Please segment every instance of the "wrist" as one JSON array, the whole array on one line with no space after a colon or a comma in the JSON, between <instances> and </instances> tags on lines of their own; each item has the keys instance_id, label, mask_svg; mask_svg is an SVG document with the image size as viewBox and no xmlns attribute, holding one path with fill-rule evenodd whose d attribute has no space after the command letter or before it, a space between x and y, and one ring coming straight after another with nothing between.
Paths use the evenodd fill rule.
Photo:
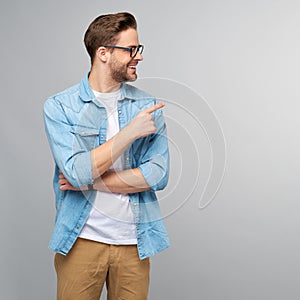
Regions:
<instances>
[{"instance_id":1,"label":"wrist","mask_svg":"<svg viewBox=\"0 0 300 300\"><path fill-rule=\"evenodd\" d=\"M94 188L93 184L88 184L87 187L88 192L89 191L93 191L94 189Z\"/></svg>"},{"instance_id":2,"label":"wrist","mask_svg":"<svg viewBox=\"0 0 300 300\"><path fill-rule=\"evenodd\" d=\"M93 187L94 189L95 190L103 192L107 192L111 193L112 192L109 187L110 184L112 184L111 181L111 175L116 173L114 172L108 172L110 171L106 172L100 177L95 180L94 183Z\"/></svg>"},{"instance_id":3,"label":"wrist","mask_svg":"<svg viewBox=\"0 0 300 300\"><path fill-rule=\"evenodd\" d=\"M123 129L119 132L123 134L125 139L131 143L135 141L138 137L136 136L134 132L131 128L131 123L128 124L128 125L123 128Z\"/></svg>"}]
</instances>

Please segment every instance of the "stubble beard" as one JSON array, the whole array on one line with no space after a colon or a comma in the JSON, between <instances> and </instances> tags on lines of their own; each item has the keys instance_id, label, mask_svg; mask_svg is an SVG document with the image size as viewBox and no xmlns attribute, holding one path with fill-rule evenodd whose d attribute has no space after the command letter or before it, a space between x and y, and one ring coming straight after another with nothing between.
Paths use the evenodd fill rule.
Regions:
<instances>
[{"instance_id":1,"label":"stubble beard","mask_svg":"<svg viewBox=\"0 0 300 300\"><path fill-rule=\"evenodd\" d=\"M123 64L115 60L111 62L110 61L110 65L111 75L112 79L118 83L122 83L128 81L134 81L137 79L137 75L135 74L131 76L128 73L128 66L127 64Z\"/></svg>"}]
</instances>

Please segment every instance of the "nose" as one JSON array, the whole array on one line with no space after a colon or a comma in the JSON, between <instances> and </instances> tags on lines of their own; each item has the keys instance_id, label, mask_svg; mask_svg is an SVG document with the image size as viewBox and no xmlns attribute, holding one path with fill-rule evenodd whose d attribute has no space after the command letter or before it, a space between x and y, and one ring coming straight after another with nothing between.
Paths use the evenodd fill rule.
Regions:
<instances>
[{"instance_id":1,"label":"nose","mask_svg":"<svg viewBox=\"0 0 300 300\"><path fill-rule=\"evenodd\" d=\"M141 61L143 60L143 57L141 53L139 52L138 52L135 57L136 60Z\"/></svg>"}]
</instances>

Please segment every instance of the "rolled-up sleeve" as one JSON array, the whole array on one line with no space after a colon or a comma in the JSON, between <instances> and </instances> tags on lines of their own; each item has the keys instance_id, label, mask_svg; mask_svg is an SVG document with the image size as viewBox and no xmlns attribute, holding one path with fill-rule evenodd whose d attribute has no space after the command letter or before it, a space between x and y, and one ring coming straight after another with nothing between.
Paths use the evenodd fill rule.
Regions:
<instances>
[{"instance_id":1,"label":"rolled-up sleeve","mask_svg":"<svg viewBox=\"0 0 300 300\"><path fill-rule=\"evenodd\" d=\"M147 148L142 158L141 163L138 167L142 173L145 180L152 190L156 191L161 190L165 188L168 182L169 174L169 154L167 132L166 126L162 111L160 110L155 112L154 117L157 132L149 137L149 143L147 143Z\"/></svg>"},{"instance_id":2,"label":"rolled-up sleeve","mask_svg":"<svg viewBox=\"0 0 300 300\"><path fill-rule=\"evenodd\" d=\"M90 152L88 149L84 149L84 147L77 147L74 135L73 124L71 124L68 118L65 114L64 110L60 102L54 98L49 98L45 103L43 112L45 128L49 143L56 165L62 172L66 178L74 187L78 188L93 182L92 173L92 166Z\"/></svg>"}]
</instances>

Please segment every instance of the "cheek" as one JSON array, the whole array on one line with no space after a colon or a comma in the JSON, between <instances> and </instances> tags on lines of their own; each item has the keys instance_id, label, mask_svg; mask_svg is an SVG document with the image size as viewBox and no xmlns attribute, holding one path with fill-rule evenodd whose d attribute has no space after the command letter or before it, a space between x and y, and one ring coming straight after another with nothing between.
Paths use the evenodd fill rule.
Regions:
<instances>
[{"instance_id":1,"label":"cheek","mask_svg":"<svg viewBox=\"0 0 300 300\"><path fill-rule=\"evenodd\" d=\"M124 65L128 66L131 62L133 60L129 59L126 59L128 60L124 60Z\"/></svg>"},{"instance_id":2,"label":"cheek","mask_svg":"<svg viewBox=\"0 0 300 300\"><path fill-rule=\"evenodd\" d=\"M129 60L125 58L123 59L118 61L118 64L119 66L124 68L127 67L131 60Z\"/></svg>"},{"instance_id":3,"label":"cheek","mask_svg":"<svg viewBox=\"0 0 300 300\"><path fill-rule=\"evenodd\" d=\"M129 57L124 55L125 56L121 55L115 56L113 55L111 60L111 64L115 67L120 68L126 68L132 60L133 59Z\"/></svg>"},{"instance_id":4,"label":"cheek","mask_svg":"<svg viewBox=\"0 0 300 300\"><path fill-rule=\"evenodd\" d=\"M131 63L132 62L132 58L130 57L128 56L130 55L123 57L122 59L122 63L125 65L127 65Z\"/></svg>"}]
</instances>

